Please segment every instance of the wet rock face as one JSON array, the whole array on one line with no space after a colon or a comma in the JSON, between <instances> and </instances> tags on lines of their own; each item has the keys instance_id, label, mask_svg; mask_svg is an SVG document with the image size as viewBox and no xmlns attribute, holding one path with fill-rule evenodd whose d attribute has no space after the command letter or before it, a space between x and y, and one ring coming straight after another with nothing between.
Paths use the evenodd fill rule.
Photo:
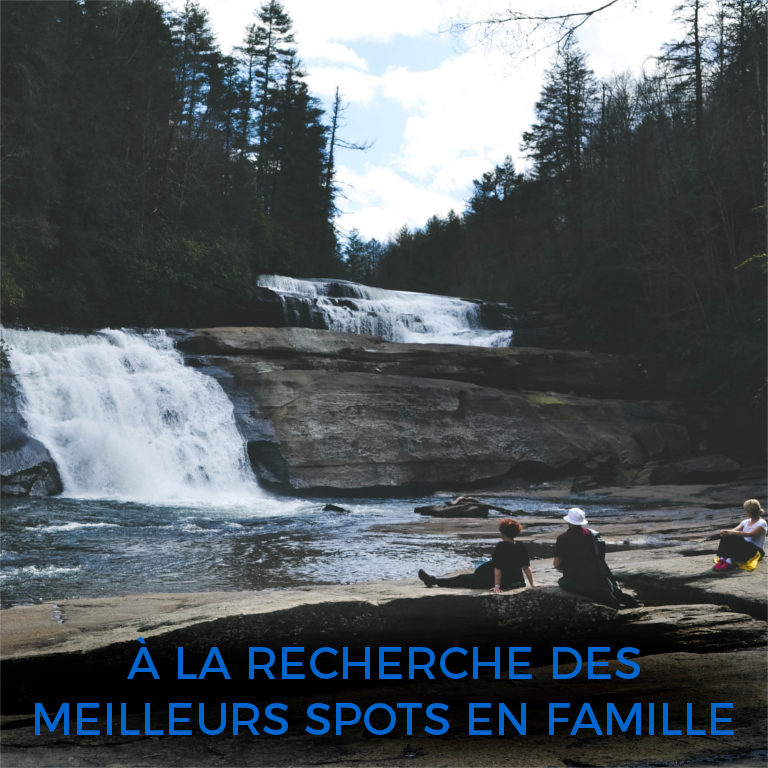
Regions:
<instances>
[{"instance_id":1,"label":"wet rock face","mask_svg":"<svg viewBox=\"0 0 768 768\"><path fill-rule=\"evenodd\" d=\"M232 370L240 388L250 393L261 413L274 427L276 439L274 452L260 445L255 466L264 481L281 478L290 491L325 488L356 489L474 481L503 476L518 467L529 470L532 465L554 473L599 454L608 454L614 463L640 464L641 452L632 437L622 403L525 392L510 392L447 381L349 373L330 375L322 371L278 371L261 374L252 369Z\"/></svg>"},{"instance_id":2,"label":"wet rock face","mask_svg":"<svg viewBox=\"0 0 768 768\"><path fill-rule=\"evenodd\" d=\"M374 337L304 328L222 328L196 330L178 343L182 351L217 368L230 383L226 389L236 404L236 416L257 412L270 434L251 437L253 424L241 424L254 470L262 483L287 492L327 489L380 489L413 485L464 484L504 477L543 481L569 474L574 491L609 485L656 485L727 479L733 474L687 470L676 463L701 450L712 419L662 399L649 403L628 398L681 394L680 384L662 358L520 348L491 349L444 345L393 344Z\"/></svg>"},{"instance_id":3,"label":"wet rock face","mask_svg":"<svg viewBox=\"0 0 768 768\"><path fill-rule=\"evenodd\" d=\"M680 459L691 446L690 429L704 431L695 418L662 399L651 403L627 399L632 396L659 396L680 390L663 359L521 348L492 349L444 345L393 344L374 337L302 328L201 328L179 342L181 350L219 371L236 406L236 417L257 412L270 433L251 437L252 425L241 424L254 470L261 481L274 489L289 492L329 489L359 490L469 483L505 477L545 480L568 473L578 490L608 484L647 484L651 481L640 472L650 455Z\"/></svg>"},{"instance_id":4,"label":"wet rock face","mask_svg":"<svg viewBox=\"0 0 768 768\"><path fill-rule=\"evenodd\" d=\"M48 451L41 442L29 436L26 430L26 425L17 407L17 393L13 375L5 373L2 378L0 420L3 428L2 441L2 451L0 455L0 488L3 496L47 496L61 493L63 488L58 471Z\"/></svg>"}]
</instances>

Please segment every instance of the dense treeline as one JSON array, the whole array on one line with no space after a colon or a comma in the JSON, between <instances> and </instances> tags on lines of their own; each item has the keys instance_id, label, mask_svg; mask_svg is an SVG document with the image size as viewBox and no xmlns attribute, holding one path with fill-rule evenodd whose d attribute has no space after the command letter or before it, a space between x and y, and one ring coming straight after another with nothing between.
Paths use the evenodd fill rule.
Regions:
<instances>
[{"instance_id":1,"label":"dense treeline","mask_svg":"<svg viewBox=\"0 0 768 768\"><path fill-rule=\"evenodd\" d=\"M2 2L2 170L3 320L74 325L189 325L226 321L231 308L250 298L257 276L264 271L310 276L340 272L334 223L333 114L325 125L323 112L307 88L291 32L291 20L276 0L265 1L232 56L219 51L206 11L192 0L178 13L167 11L156 1Z\"/></svg>"},{"instance_id":2,"label":"dense treeline","mask_svg":"<svg viewBox=\"0 0 768 768\"><path fill-rule=\"evenodd\" d=\"M684 0L676 12L684 37L668 46L641 75L619 74L599 82L572 38L561 48L547 72L536 109L536 123L522 138L532 168L527 175L516 172L511 158L477 180L463 217L433 218L419 231L401 230L383 250L378 243L356 242L357 276L386 287L469 296L516 303L559 301L574 320L582 346L672 352L686 362L692 379L704 393L730 400L752 397L765 383L766 3L753 0L722 0L705 8L704 0Z\"/></svg>"}]
</instances>

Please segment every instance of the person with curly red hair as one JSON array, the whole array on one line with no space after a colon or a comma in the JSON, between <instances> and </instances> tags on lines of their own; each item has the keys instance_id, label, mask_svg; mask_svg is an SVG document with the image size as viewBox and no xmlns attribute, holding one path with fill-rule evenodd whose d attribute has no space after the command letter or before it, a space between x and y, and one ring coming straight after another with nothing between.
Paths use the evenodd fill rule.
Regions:
<instances>
[{"instance_id":1,"label":"person with curly red hair","mask_svg":"<svg viewBox=\"0 0 768 768\"><path fill-rule=\"evenodd\" d=\"M461 574L453 577L439 578L430 575L423 570L419 570L418 575L427 587L434 586L452 588L489 589L495 593L500 593L504 590L520 588L525 586L523 574L527 577L531 587L543 586L534 582L527 549L523 543L516 540L522 530L522 525L514 519L504 518L499 523L499 530L502 540L496 546L491 560L482 564L471 574Z\"/></svg>"}]
</instances>

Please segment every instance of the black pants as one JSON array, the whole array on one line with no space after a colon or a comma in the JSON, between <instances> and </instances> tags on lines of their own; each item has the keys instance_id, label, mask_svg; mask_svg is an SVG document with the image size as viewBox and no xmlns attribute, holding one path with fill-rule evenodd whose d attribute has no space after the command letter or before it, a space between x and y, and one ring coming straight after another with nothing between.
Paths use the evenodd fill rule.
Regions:
<instances>
[{"instance_id":1,"label":"black pants","mask_svg":"<svg viewBox=\"0 0 768 768\"><path fill-rule=\"evenodd\" d=\"M495 586L495 574L492 562L485 562L471 574L461 574L456 576L445 578L437 578L437 587L456 588L479 589L490 589ZM507 583L502 579L502 589L509 589L523 587L524 581Z\"/></svg>"},{"instance_id":2,"label":"black pants","mask_svg":"<svg viewBox=\"0 0 768 768\"><path fill-rule=\"evenodd\" d=\"M743 538L738 536L724 536L720 541L717 552L717 555L723 558L731 558L733 562L745 562L752 558L758 550L757 546Z\"/></svg>"},{"instance_id":3,"label":"black pants","mask_svg":"<svg viewBox=\"0 0 768 768\"><path fill-rule=\"evenodd\" d=\"M579 578L564 576L559 579L559 586L563 589L570 592L588 597L595 601L609 606L613 608L619 608L620 604L619 596L620 592L609 578L602 576Z\"/></svg>"}]
</instances>

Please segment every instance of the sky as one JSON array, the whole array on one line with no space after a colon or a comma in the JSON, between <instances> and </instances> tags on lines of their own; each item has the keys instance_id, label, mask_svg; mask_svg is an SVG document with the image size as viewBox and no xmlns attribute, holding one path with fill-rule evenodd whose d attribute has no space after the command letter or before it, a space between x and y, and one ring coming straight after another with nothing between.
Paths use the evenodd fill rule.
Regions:
<instances>
[{"instance_id":1,"label":"sky","mask_svg":"<svg viewBox=\"0 0 768 768\"><path fill-rule=\"evenodd\" d=\"M422 227L431 216L463 211L474 180L511 155L519 172L526 169L527 161L519 146L522 134L535 121L534 105L553 53L546 50L524 60L512 57L502 44L480 45L467 34L461 39L449 33L451 21L460 18L480 18L487 9L502 11L513 0L389 0L385 3L362 0L283 0L284 8L293 20L296 46L307 72L309 88L329 112L337 85L347 106L341 138L349 142L374 142L368 151L340 150L336 153L337 179L341 190L339 228L343 235L356 227L364 238L385 239L406 224L409 228ZM671 19L676 0L623 0L615 6L591 18L578 33L579 44L598 78L628 70L638 72L663 44L679 34ZM253 13L262 0L199 0L207 8L221 48L226 53L242 42L246 26L255 21ZM517 8L561 14L602 5L598 0L518 0Z\"/></svg>"}]
</instances>

